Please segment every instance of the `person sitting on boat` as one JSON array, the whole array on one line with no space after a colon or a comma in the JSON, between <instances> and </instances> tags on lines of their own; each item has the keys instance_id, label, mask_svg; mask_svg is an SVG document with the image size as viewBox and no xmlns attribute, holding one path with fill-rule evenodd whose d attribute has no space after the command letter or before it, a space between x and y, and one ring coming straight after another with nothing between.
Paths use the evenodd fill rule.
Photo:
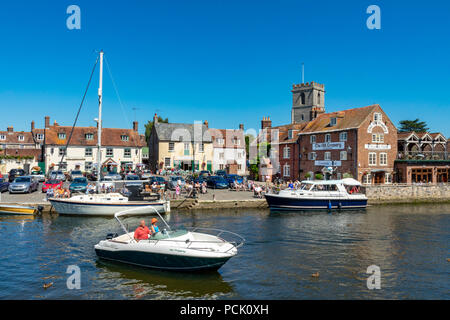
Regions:
<instances>
[{"instance_id":1,"label":"person sitting on boat","mask_svg":"<svg viewBox=\"0 0 450 320\"><path fill-rule=\"evenodd\" d=\"M155 218L152 218L151 223L151 231L153 235L157 233L158 231L159 233L159 227L155 224L159 221Z\"/></svg>"},{"instance_id":2,"label":"person sitting on boat","mask_svg":"<svg viewBox=\"0 0 450 320\"><path fill-rule=\"evenodd\" d=\"M150 229L145 225L145 221L143 219L140 223L140 224L136 229L134 233L134 238L137 242L141 240L146 240L150 237L149 236L151 233Z\"/></svg>"},{"instance_id":3,"label":"person sitting on boat","mask_svg":"<svg viewBox=\"0 0 450 320\"><path fill-rule=\"evenodd\" d=\"M289 180L288 188L290 189L294 189L294 185L291 180L290 182Z\"/></svg>"}]
</instances>

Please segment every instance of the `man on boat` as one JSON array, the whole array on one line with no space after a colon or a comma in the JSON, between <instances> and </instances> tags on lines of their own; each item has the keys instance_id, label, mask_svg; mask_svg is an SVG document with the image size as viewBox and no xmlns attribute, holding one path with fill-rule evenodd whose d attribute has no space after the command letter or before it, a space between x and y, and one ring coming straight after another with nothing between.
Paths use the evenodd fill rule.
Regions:
<instances>
[{"instance_id":1,"label":"man on boat","mask_svg":"<svg viewBox=\"0 0 450 320\"><path fill-rule=\"evenodd\" d=\"M145 225L145 221L143 219L140 223L140 224L135 231L134 236L134 238L137 242L141 240L146 240L149 238L149 234L151 233L150 229Z\"/></svg>"}]
</instances>

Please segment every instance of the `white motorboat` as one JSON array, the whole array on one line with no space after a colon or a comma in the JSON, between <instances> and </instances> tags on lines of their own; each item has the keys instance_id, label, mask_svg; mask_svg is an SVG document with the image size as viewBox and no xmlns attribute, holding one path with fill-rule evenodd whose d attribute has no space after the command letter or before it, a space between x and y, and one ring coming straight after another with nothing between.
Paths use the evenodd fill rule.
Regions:
<instances>
[{"instance_id":1,"label":"white motorboat","mask_svg":"<svg viewBox=\"0 0 450 320\"><path fill-rule=\"evenodd\" d=\"M134 209L133 214L136 215L155 214L151 208L157 209L160 212L170 212L170 201L161 200L145 201L129 201L129 198L119 193L109 193L103 194L76 195L69 198L50 198L49 200L55 210L58 214L65 215L101 216L113 216L116 212L129 209Z\"/></svg>"},{"instance_id":2,"label":"white motorboat","mask_svg":"<svg viewBox=\"0 0 450 320\"><path fill-rule=\"evenodd\" d=\"M266 194L265 197L270 209L275 210L296 210L319 209L361 209L366 208L368 199L364 194L360 192L361 183L355 179L349 178L338 180L306 180L301 182L300 188L296 189L289 189L282 190L277 194Z\"/></svg>"},{"instance_id":3,"label":"white motorboat","mask_svg":"<svg viewBox=\"0 0 450 320\"><path fill-rule=\"evenodd\" d=\"M132 209L116 213L115 217L125 232L122 236L109 234L105 240L101 240L95 247L96 254L100 258L144 267L167 270L178 271L186 271L217 270L232 257L236 256L239 247L243 245L245 239L234 233L227 231L217 229L197 228L190 230L185 229L171 230L169 226L159 213L155 210L166 226L163 230L153 235L147 240L135 241L133 232L128 232L119 218L120 216L134 214ZM238 241L232 242L224 240L222 236L232 237ZM200 229L209 233L203 233L197 231ZM150 206L150 211L154 208Z\"/></svg>"}]
</instances>

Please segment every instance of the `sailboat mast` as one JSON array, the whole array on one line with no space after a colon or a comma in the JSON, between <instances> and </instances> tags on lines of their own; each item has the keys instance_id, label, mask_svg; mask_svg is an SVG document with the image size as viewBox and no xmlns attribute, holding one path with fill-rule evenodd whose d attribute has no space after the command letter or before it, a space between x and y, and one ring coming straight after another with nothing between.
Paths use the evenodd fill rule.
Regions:
<instances>
[{"instance_id":1,"label":"sailboat mast","mask_svg":"<svg viewBox=\"0 0 450 320\"><path fill-rule=\"evenodd\" d=\"M101 148L102 126L102 93L103 71L103 51L100 51L100 65L99 80L98 99L99 105L98 126L98 141L97 162L97 181L100 181L101 169Z\"/></svg>"}]
</instances>

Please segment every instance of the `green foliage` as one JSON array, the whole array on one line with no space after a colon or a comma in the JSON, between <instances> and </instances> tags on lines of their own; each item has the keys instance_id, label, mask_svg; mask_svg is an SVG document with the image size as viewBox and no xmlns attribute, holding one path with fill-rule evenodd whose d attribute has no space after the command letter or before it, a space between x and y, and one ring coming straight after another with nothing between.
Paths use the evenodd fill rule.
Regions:
<instances>
[{"instance_id":1,"label":"green foliage","mask_svg":"<svg viewBox=\"0 0 450 320\"><path fill-rule=\"evenodd\" d=\"M323 174L319 173L318 173L315 175L315 179L318 180L323 180L324 176L323 178Z\"/></svg>"},{"instance_id":2,"label":"green foliage","mask_svg":"<svg viewBox=\"0 0 450 320\"><path fill-rule=\"evenodd\" d=\"M346 178L353 178L353 175L350 173L344 173L343 176L344 180Z\"/></svg>"},{"instance_id":3,"label":"green foliage","mask_svg":"<svg viewBox=\"0 0 450 320\"><path fill-rule=\"evenodd\" d=\"M305 179L307 179L311 178L311 172L310 174L309 172L305 174Z\"/></svg>"},{"instance_id":4,"label":"green foliage","mask_svg":"<svg viewBox=\"0 0 450 320\"><path fill-rule=\"evenodd\" d=\"M149 138L151 133L154 122L153 120L149 120L147 124L143 125L145 126L145 138L147 142ZM158 116L158 122L161 123L169 123L169 122L168 118L163 119L161 116Z\"/></svg>"},{"instance_id":5,"label":"green foliage","mask_svg":"<svg viewBox=\"0 0 450 320\"><path fill-rule=\"evenodd\" d=\"M419 132L425 132L429 130L426 123L423 121L418 120L420 119L417 119L413 120L403 120L399 122L400 125L399 132L408 132L412 131Z\"/></svg>"},{"instance_id":6,"label":"green foliage","mask_svg":"<svg viewBox=\"0 0 450 320\"><path fill-rule=\"evenodd\" d=\"M20 160L29 160L34 159L34 156L27 156L11 155L0 155L0 159L13 160L11 159Z\"/></svg>"}]
</instances>

